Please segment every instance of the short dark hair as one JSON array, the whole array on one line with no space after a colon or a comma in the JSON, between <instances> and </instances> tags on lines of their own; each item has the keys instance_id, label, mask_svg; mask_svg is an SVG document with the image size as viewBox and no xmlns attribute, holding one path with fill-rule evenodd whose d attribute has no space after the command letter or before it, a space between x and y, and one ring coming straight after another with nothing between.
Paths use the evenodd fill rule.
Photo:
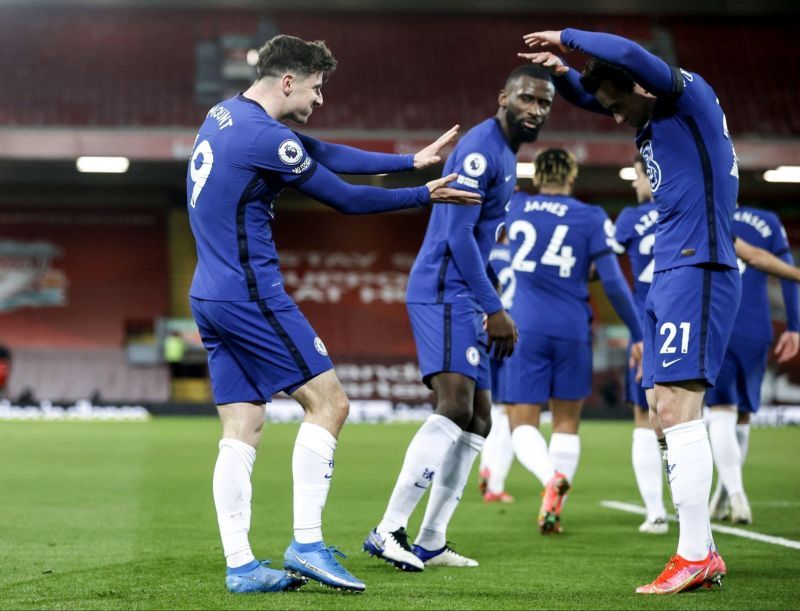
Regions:
<instances>
[{"instance_id":1,"label":"short dark hair","mask_svg":"<svg viewBox=\"0 0 800 611\"><path fill-rule=\"evenodd\" d=\"M306 41L297 37L285 35L277 35L266 42L259 50L257 69L258 78L282 76L285 72L299 72L305 74L313 74L319 72L327 75L335 70L337 62L323 40Z\"/></svg>"},{"instance_id":2,"label":"short dark hair","mask_svg":"<svg viewBox=\"0 0 800 611\"><path fill-rule=\"evenodd\" d=\"M591 94L595 94L603 82L608 81L618 90L625 93L632 93L635 83L633 76L625 69L615 64L592 58L587 63L580 78L580 82L584 90Z\"/></svg>"},{"instance_id":3,"label":"short dark hair","mask_svg":"<svg viewBox=\"0 0 800 611\"><path fill-rule=\"evenodd\" d=\"M550 185L554 184L559 185L564 185L576 179L578 174L578 164L574 155L564 149L556 148L549 148L540 152L536 157L534 161L535 167L533 181L535 186Z\"/></svg>"},{"instance_id":4,"label":"short dark hair","mask_svg":"<svg viewBox=\"0 0 800 611\"><path fill-rule=\"evenodd\" d=\"M525 76L546 81L551 82L552 78L549 70L541 66L533 64L523 64L513 69L509 74L506 80L506 86L518 78Z\"/></svg>"}]
</instances>

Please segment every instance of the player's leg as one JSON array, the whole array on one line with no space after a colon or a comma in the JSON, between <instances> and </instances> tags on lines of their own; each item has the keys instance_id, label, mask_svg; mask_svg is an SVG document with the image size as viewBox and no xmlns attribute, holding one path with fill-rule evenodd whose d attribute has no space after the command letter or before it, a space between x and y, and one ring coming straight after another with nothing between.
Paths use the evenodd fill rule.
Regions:
<instances>
[{"instance_id":1,"label":"player's leg","mask_svg":"<svg viewBox=\"0 0 800 611\"><path fill-rule=\"evenodd\" d=\"M368 536L364 544L365 551L395 565L399 569L409 571L422 570L425 564L415 556L407 540L406 530L409 519L425 492L440 470L446 458L461 438L462 428L470 422L463 417L461 406L467 401L471 403L474 392L474 380L457 373L445 372L434 375L431 380L437 403L436 411L425 421L409 444L400 472L382 520Z\"/></svg>"},{"instance_id":2,"label":"player's leg","mask_svg":"<svg viewBox=\"0 0 800 611\"><path fill-rule=\"evenodd\" d=\"M226 563L226 586L232 592L275 591L296 589L306 581L283 571L270 569L254 558L248 536L251 523L252 471L264 423L264 401L255 399L266 396L253 383L236 358L234 347L225 341L229 313L224 304L192 299L191 306L208 354L209 370L213 391L222 425L222 438L219 443L219 452L213 473L212 490ZM246 306L239 315L246 317Z\"/></svg>"},{"instance_id":3,"label":"player's leg","mask_svg":"<svg viewBox=\"0 0 800 611\"><path fill-rule=\"evenodd\" d=\"M514 498L505 491L505 482L513 460L514 454L506 405L502 404L495 404L492 409L492 428L484 444L481 454L481 461L479 469L479 487L485 502L489 503L494 502L508 503L513 502Z\"/></svg>"},{"instance_id":4,"label":"player's leg","mask_svg":"<svg viewBox=\"0 0 800 611\"><path fill-rule=\"evenodd\" d=\"M491 394L488 388L475 389L473 403L472 418L461 435L458 441L447 455L434 479L422 524L413 549L416 555L428 566L477 567L478 562L456 552L448 546L446 534L448 525L462 496L469 474L491 428ZM477 386L488 386L488 369L485 376L479 375Z\"/></svg>"},{"instance_id":5,"label":"player's leg","mask_svg":"<svg viewBox=\"0 0 800 611\"><path fill-rule=\"evenodd\" d=\"M634 419L631 454L634 473L638 488L647 512L646 520L639 527L640 532L652 534L663 534L669 531L663 499L663 468L657 435L650 421L650 413L645 390L641 385L641 380L636 380L636 368L626 368L625 377L625 402L632 406Z\"/></svg>"},{"instance_id":6,"label":"player's leg","mask_svg":"<svg viewBox=\"0 0 800 611\"><path fill-rule=\"evenodd\" d=\"M738 305L741 289L741 280L736 270L719 271L700 267L684 267L656 273L647 301L653 306L658 330L656 342L658 356L652 370L644 373L654 382L655 407L666 438L668 450L668 471L673 499L680 518L678 553L654 582L636 589L642 593L674 593L720 579L724 573L724 564L716 552L711 533L708 503L713 473L713 461L707 432L702 417L702 405L706 387L713 385L720 370L732 328L731 308Z\"/></svg>"},{"instance_id":7,"label":"player's leg","mask_svg":"<svg viewBox=\"0 0 800 611\"><path fill-rule=\"evenodd\" d=\"M548 451L547 442L539 430L542 406L541 404L530 404L521 403L507 405L513 451L520 463L540 481L544 488L557 472Z\"/></svg>"},{"instance_id":8,"label":"player's leg","mask_svg":"<svg viewBox=\"0 0 800 611\"><path fill-rule=\"evenodd\" d=\"M492 427L482 449L479 469L478 484L479 490L485 502L499 502L508 503L514 499L505 491L505 481L513 460L513 450L511 446L510 430L505 406L503 402L504 395L503 384L503 360L490 359L491 396L493 401L492 414Z\"/></svg>"},{"instance_id":9,"label":"player's leg","mask_svg":"<svg viewBox=\"0 0 800 611\"><path fill-rule=\"evenodd\" d=\"M471 306L458 304L424 304L408 303L407 308L415 339L423 380L435 392L436 410L419 429L409 445L397 480L382 520L368 535L363 546L367 553L384 559L402 570L416 571L424 569L424 564L414 554L407 540L406 528L409 518L455 444L459 442L462 432L471 422L475 388L481 366L485 368L488 381L488 356L485 351L485 340L481 343L481 336L485 335L480 318Z\"/></svg>"},{"instance_id":10,"label":"player's leg","mask_svg":"<svg viewBox=\"0 0 800 611\"><path fill-rule=\"evenodd\" d=\"M649 410L646 405L644 409L635 404L633 408L634 418L634 424L632 448L632 462L637 485L647 511L646 519L639 527L640 532L652 534L665 534L668 530L668 524L666 520L666 511L663 501L663 469L658 439L649 418Z\"/></svg>"}]
</instances>

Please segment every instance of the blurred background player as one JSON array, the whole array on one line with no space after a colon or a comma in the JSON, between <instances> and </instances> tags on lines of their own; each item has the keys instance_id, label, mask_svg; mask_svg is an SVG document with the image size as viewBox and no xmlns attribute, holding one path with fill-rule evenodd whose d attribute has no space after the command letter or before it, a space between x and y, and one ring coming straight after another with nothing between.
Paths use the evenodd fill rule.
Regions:
<instances>
[{"instance_id":1,"label":"blurred background player","mask_svg":"<svg viewBox=\"0 0 800 611\"><path fill-rule=\"evenodd\" d=\"M425 565L478 566L476 561L456 553L446 543L446 527L456 508L469 473L491 427L491 399L489 373L489 354L501 359L512 354L518 333L487 273L488 258L505 215L505 209L516 184L516 156L521 143L535 141L550 111L555 92L547 70L529 65L512 70L498 96L499 107L495 116L476 125L462 138L447 161L444 173L457 172L456 186L481 195L482 207L436 208L432 213L422 247L411 270L407 292L407 305L424 382L435 391L436 408L409 444L403 465L382 520L364 541L364 550L405 570L420 571ZM412 551L407 541L406 530L409 518L430 483L434 482L421 528Z\"/></svg>"},{"instance_id":2,"label":"blurred background player","mask_svg":"<svg viewBox=\"0 0 800 611\"><path fill-rule=\"evenodd\" d=\"M513 460L509 423L505 405L498 403L497 398L503 395L500 386L502 376L501 371L503 360L491 359L490 364L492 406L492 425L481 452L478 482L479 492L486 503L511 503L514 499L505 489L505 482ZM501 240L494 246L489 256L490 271L495 275L499 294L505 310L509 310L511 306L510 298L515 282L513 271L510 266L510 251L507 238L504 232Z\"/></svg>"},{"instance_id":3,"label":"blurred background player","mask_svg":"<svg viewBox=\"0 0 800 611\"><path fill-rule=\"evenodd\" d=\"M742 468L748 449L750 415L758 411L762 385L773 334L766 274L740 260L740 270L742 274L742 299L716 385L706 392L705 403L709 406L708 427L712 450L718 476L717 485L710 503L711 518L719 520L729 518L736 524L752 524L752 513L743 485ZM733 231L736 236L779 257L790 266L794 263L786 233L777 215L768 211L747 207L738 207L734 214ZM786 314L787 328L780 336L774 351L779 364L794 358L800 347L800 314L798 310L798 288L795 282L783 279L781 285Z\"/></svg>"},{"instance_id":4,"label":"blurred background player","mask_svg":"<svg viewBox=\"0 0 800 611\"><path fill-rule=\"evenodd\" d=\"M376 154L324 143L292 132L283 122L306 123L313 110L323 104L321 89L324 77L333 71L337 62L322 41L310 42L282 34L269 40L259 51L256 80L246 92L213 106L199 130L187 174L189 220L197 245L198 262L190 292L192 310L207 352L212 386L223 429L213 480L213 493L227 566L226 585L231 592L295 590L309 577L334 588L361 591L366 586L338 563L335 550L322 542L321 517L330 485L338 434L350 408L324 345L285 290L270 226L275 217L273 203L284 187L292 187L344 213L369 213L421 206L437 201L478 203L480 196L447 188L445 184L454 178L446 176L425 186L392 190L347 184L332 172L369 173L405 171L439 162L438 150L455 136L454 129L415 156ZM264 423L264 402L281 389L298 401L306 412L295 442L292 463L294 487L294 537L284 556L285 571L270 569L255 559L248 540L252 488L250 478Z\"/></svg>"},{"instance_id":5,"label":"blurred background player","mask_svg":"<svg viewBox=\"0 0 800 611\"><path fill-rule=\"evenodd\" d=\"M668 532L667 515L663 500L663 473L661 453L658 439L649 418L649 409L644 389L637 377L637 370L629 367L626 371L625 382L625 401L633 406L634 425L632 445L632 461L636 482L647 512L646 518L639 528L641 532L653 534L664 534ZM647 175L643 158L637 154L633 164L636 175L632 183L638 202L637 206L624 208L617 217L615 227L615 238L620 247L620 253L625 252L629 258L633 279L633 296L639 320L643 325L646 296L653 278L654 263L653 252L658 214Z\"/></svg>"},{"instance_id":6,"label":"blurred background player","mask_svg":"<svg viewBox=\"0 0 800 611\"><path fill-rule=\"evenodd\" d=\"M571 196L578 173L578 165L573 155L561 149L546 149L536 156L533 181L539 192L538 196L519 192L513 196L506 219L514 278L510 312L519 327L520 339L516 352L504 363L501 401L507 405L514 453L523 466L541 481L544 492L537 523L542 534L559 531L561 506L575 474L580 457L579 422L584 401L591 393L592 369L591 325L592 319L588 287L590 268L593 263L614 308L628 328L633 342L632 359L640 365L642 350L642 333L631 294L613 250L613 225L602 208L586 204ZM554 425L549 448L538 428L542 409L549 404Z\"/></svg>"},{"instance_id":7,"label":"blurred background player","mask_svg":"<svg viewBox=\"0 0 800 611\"><path fill-rule=\"evenodd\" d=\"M659 214L654 251L654 278L647 296L644 337L643 384L657 416L656 429L664 432L668 449L668 467L673 501L680 515L678 550L655 580L636 589L643 594L672 594L704 585L720 584L727 568L716 550L711 532L708 504L713 473L712 452L702 417L702 403L706 388L714 385L732 329L731 307L737 307L742 293L731 228L739 185L737 159L716 94L700 75L671 67L627 38L601 33L567 29L525 35L524 40L532 48L578 49L592 56L581 75L566 66L560 58L548 52L523 54L537 64L547 65L557 74L556 85L562 96L580 107L614 117L616 122L636 129L635 142L644 160Z\"/></svg>"}]
</instances>

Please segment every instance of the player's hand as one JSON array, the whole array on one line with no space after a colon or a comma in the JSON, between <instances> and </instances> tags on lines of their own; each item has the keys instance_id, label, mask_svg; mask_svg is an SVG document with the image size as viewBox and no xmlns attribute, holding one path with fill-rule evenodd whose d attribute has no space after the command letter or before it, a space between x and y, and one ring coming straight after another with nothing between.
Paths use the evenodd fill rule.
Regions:
<instances>
[{"instance_id":1,"label":"player's hand","mask_svg":"<svg viewBox=\"0 0 800 611\"><path fill-rule=\"evenodd\" d=\"M549 70L551 74L558 76L569 72L569 67L556 55L550 52L523 53L516 54L521 58L530 60L534 64L539 65Z\"/></svg>"},{"instance_id":2,"label":"player's hand","mask_svg":"<svg viewBox=\"0 0 800 611\"><path fill-rule=\"evenodd\" d=\"M449 175L427 183L427 186L430 191L430 199L431 203L437 203L442 202L455 204L480 205L482 196L480 194L447 187L448 184L456 179L458 175L454 173Z\"/></svg>"},{"instance_id":3,"label":"player's hand","mask_svg":"<svg viewBox=\"0 0 800 611\"><path fill-rule=\"evenodd\" d=\"M786 330L782 333L778 341L774 352L777 357L778 363L783 363L795 357L800 349L800 333Z\"/></svg>"},{"instance_id":4,"label":"player's hand","mask_svg":"<svg viewBox=\"0 0 800 611\"><path fill-rule=\"evenodd\" d=\"M632 343L631 347L631 351L628 365L630 369L636 369L636 382L641 382L643 375L642 367L643 341Z\"/></svg>"},{"instance_id":5,"label":"player's hand","mask_svg":"<svg viewBox=\"0 0 800 611\"><path fill-rule=\"evenodd\" d=\"M557 31L542 31L527 34L523 36L524 43L531 48L538 49L542 49L555 48L564 53L568 53L572 50L561 43L561 38L562 30Z\"/></svg>"},{"instance_id":6,"label":"player's hand","mask_svg":"<svg viewBox=\"0 0 800 611\"><path fill-rule=\"evenodd\" d=\"M518 332L515 323L508 313L503 309L487 316L486 323L486 328L488 336L487 349L487 353L492 357L492 347L494 346L495 352L493 358L500 359L510 356L513 352L515 344L518 340Z\"/></svg>"},{"instance_id":7,"label":"player's hand","mask_svg":"<svg viewBox=\"0 0 800 611\"><path fill-rule=\"evenodd\" d=\"M436 164L440 162L441 158L439 154L442 149L454 141L457 135L460 126L456 124L442 135L434 142L422 149L414 155L414 169L419 170Z\"/></svg>"}]
</instances>

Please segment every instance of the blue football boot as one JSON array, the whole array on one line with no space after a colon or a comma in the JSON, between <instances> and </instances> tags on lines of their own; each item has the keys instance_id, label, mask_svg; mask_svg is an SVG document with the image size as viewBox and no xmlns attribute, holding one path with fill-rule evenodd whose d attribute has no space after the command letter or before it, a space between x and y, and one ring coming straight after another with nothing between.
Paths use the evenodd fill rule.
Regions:
<instances>
[{"instance_id":1,"label":"blue football boot","mask_svg":"<svg viewBox=\"0 0 800 611\"><path fill-rule=\"evenodd\" d=\"M228 590L233 593L268 592L291 591L297 590L307 582L306 578L298 575L294 575L284 571L267 568L271 561L262 561L252 560L249 564L232 569L228 568L226 574L226 585Z\"/></svg>"},{"instance_id":2,"label":"blue football boot","mask_svg":"<svg viewBox=\"0 0 800 611\"><path fill-rule=\"evenodd\" d=\"M338 561L335 556L347 557L333 546L326 547L322 541L309 544L301 544L293 540L286 550L284 557L284 569L317 581L331 588L356 592L363 592L366 587L364 583L349 573Z\"/></svg>"}]
</instances>

